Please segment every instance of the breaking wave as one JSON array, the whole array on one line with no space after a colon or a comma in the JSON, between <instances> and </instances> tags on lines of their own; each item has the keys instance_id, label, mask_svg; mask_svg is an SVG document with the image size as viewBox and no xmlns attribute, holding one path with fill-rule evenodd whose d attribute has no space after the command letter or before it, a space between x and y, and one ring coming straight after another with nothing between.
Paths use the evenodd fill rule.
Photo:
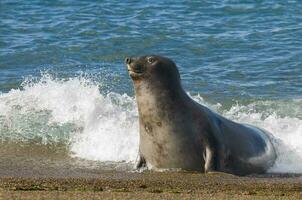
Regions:
<instances>
[{"instance_id":1,"label":"breaking wave","mask_svg":"<svg viewBox=\"0 0 302 200\"><path fill-rule=\"evenodd\" d=\"M134 162L137 156L139 139L138 134L138 116L135 98L126 94L122 94L111 92L103 92L101 88L86 76L82 76L65 79L58 79L46 73L40 79L29 78L23 82L20 89L13 89L7 93L0 93L0 141L4 142L9 141L20 143L32 143L44 145L49 144L64 144L69 149L70 155L88 160L120 162ZM210 108L235 121L252 124L270 131L275 136L275 144L278 154L278 160L271 170L273 172L287 172L302 173L302 125L302 99L288 100L259 100L246 104L239 102L226 109L222 103L212 104L206 101L199 95L193 95L194 99Z\"/></svg>"}]
</instances>

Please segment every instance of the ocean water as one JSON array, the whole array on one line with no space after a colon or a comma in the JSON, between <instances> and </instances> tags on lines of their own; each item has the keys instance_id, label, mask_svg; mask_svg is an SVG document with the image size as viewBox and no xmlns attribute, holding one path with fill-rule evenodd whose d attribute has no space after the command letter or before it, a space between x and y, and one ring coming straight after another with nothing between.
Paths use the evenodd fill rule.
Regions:
<instances>
[{"instance_id":1,"label":"ocean water","mask_svg":"<svg viewBox=\"0 0 302 200\"><path fill-rule=\"evenodd\" d=\"M193 2L179 1L133 1L129 2L115 1L74 1L70 0L54 1L22 1L0 0L0 166L2 170L9 164L19 166L39 165L44 166L53 165L95 167L114 169L129 170L137 157L138 147L138 116L132 83L123 62L125 56L152 54L159 54L169 57L175 61L180 71L183 87L198 102L235 121L253 124L269 131L274 135L278 158L270 172L302 173L302 3L298 1L260 0L256 1L222 0Z\"/></svg>"}]
</instances>

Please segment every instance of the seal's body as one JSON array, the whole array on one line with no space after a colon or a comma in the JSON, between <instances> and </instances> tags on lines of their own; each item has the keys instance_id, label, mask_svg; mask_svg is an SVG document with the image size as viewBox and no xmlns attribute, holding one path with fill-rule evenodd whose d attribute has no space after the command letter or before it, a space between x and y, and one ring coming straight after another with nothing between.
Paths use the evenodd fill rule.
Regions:
<instances>
[{"instance_id":1,"label":"seal's body","mask_svg":"<svg viewBox=\"0 0 302 200\"><path fill-rule=\"evenodd\" d=\"M180 77L176 66L173 61L161 56L145 56L137 58L125 58L129 73L134 83L139 115L140 132L139 157L137 169L145 165L154 170L169 169L179 169L191 171L214 172L218 171L241 175L253 173L263 173L274 164L276 157L275 151L267 132L251 125L245 125L234 122L221 116L191 99L182 88L180 82Z\"/></svg>"}]
</instances>

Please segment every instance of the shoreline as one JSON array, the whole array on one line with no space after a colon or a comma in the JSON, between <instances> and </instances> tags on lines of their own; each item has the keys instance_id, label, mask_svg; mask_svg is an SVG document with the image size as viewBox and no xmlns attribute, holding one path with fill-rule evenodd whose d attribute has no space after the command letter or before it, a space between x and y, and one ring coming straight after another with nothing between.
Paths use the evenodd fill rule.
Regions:
<instances>
[{"instance_id":1,"label":"shoreline","mask_svg":"<svg viewBox=\"0 0 302 200\"><path fill-rule=\"evenodd\" d=\"M68 176L60 178L44 177L0 177L0 193L3 199L37 199L42 198L59 199L71 199L84 198L105 199L145 198L184 199L189 198L208 199L221 199L225 198L244 199L297 199L302 196L302 174L276 174L254 175L242 177L221 173L207 174L183 172L142 172L144 173L129 172L103 171L99 173L99 177L87 178L82 176L78 177Z\"/></svg>"}]
</instances>

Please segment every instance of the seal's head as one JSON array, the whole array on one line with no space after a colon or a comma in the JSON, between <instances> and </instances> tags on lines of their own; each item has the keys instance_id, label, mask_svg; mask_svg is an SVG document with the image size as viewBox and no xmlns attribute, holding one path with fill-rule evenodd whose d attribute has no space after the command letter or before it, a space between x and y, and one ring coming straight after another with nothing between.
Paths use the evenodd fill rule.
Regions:
<instances>
[{"instance_id":1,"label":"seal's head","mask_svg":"<svg viewBox=\"0 0 302 200\"><path fill-rule=\"evenodd\" d=\"M146 82L156 84L160 83L162 84L169 83L169 85L174 84L178 85L180 81L180 78L179 73L175 64L173 61L167 58L161 56L151 55L152 56L130 57L125 58L125 62L127 66L128 70L130 76L134 82L134 84L137 84L141 82Z\"/></svg>"}]
</instances>

